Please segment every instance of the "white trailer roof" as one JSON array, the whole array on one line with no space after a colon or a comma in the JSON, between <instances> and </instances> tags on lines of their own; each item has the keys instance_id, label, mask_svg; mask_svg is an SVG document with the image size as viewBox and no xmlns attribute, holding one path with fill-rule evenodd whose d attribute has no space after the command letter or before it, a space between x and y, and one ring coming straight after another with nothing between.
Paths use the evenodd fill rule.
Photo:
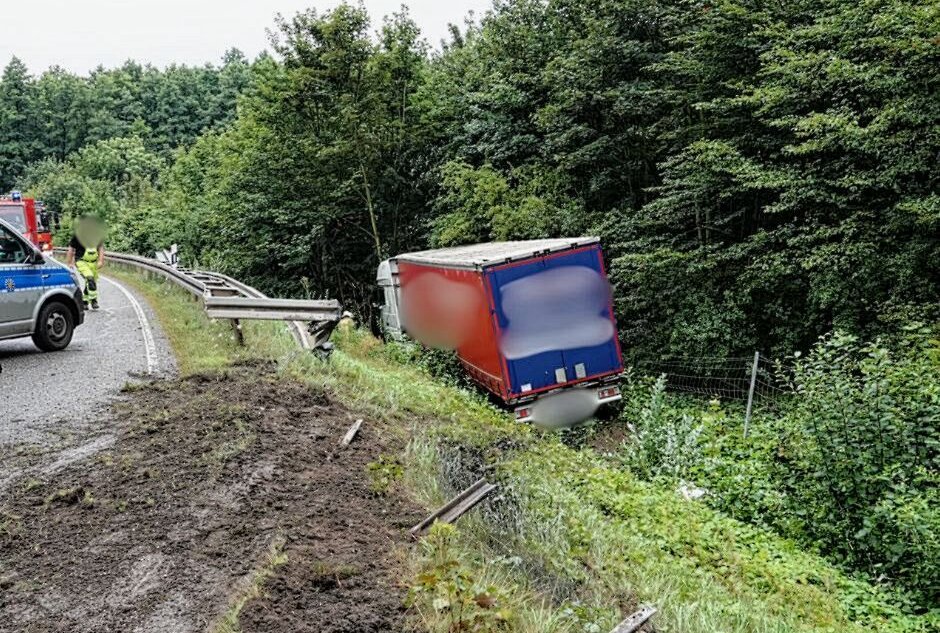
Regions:
<instances>
[{"instance_id":1,"label":"white trailer roof","mask_svg":"<svg viewBox=\"0 0 940 633\"><path fill-rule=\"evenodd\" d=\"M599 243L599 237L581 237L507 242L496 242L439 249L399 255L396 260L420 264L456 268L480 268L520 260L528 259L533 257Z\"/></svg>"}]
</instances>

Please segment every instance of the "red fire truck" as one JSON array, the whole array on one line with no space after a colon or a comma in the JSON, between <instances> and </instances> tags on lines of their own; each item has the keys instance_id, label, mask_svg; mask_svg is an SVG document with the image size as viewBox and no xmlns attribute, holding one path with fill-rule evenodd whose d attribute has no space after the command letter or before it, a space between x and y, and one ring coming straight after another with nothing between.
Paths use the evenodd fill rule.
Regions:
<instances>
[{"instance_id":1,"label":"red fire truck","mask_svg":"<svg viewBox=\"0 0 940 633\"><path fill-rule=\"evenodd\" d=\"M0 218L6 221L16 228L32 243L44 251L48 251L52 249L51 219L45 211L43 204L31 198L23 198L19 192L14 191L10 195L0 198Z\"/></svg>"}]
</instances>

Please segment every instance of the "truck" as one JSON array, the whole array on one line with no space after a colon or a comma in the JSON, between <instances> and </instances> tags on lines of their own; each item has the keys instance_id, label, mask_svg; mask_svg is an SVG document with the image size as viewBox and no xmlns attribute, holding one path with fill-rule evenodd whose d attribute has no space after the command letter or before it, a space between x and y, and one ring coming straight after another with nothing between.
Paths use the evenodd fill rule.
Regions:
<instances>
[{"instance_id":1,"label":"truck","mask_svg":"<svg viewBox=\"0 0 940 633\"><path fill-rule=\"evenodd\" d=\"M0 218L12 225L31 243L44 252L49 252L53 249L50 216L46 211L43 203L32 198L24 198L19 192L15 191L10 194L0 198Z\"/></svg>"},{"instance_id":2,"label":"truck","mask_svg":"<svg viewBox=\"0 0 940 633\"><path fill-rule=\"evenodd\" d=\"M516 421L566 427L594 414L598 406L622 399L618 384L624 368L600 240L595 237L586 237L490 243L407 253L382 262L376 276L382 293L381 326L388 338L413 338L428 346L455 351L460 362L473 381L514 411Z\"/></svg>"}]
</instances>

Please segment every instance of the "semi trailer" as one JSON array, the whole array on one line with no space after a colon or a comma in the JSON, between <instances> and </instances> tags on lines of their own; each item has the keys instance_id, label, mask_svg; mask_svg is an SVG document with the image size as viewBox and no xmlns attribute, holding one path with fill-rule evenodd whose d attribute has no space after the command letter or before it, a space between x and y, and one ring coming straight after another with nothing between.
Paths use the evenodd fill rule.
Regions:
<instances>
[{"instance_id":1,"label":"semi trailer","mask_svg":"<svg viewBox=\"0 0 940 633\"><path fill-rule=\"evenodd\" d=\"M598 237L488 243L404 254L381 263L376 277L383 294L382 328L390 338L410 337L428 346L453 350L472 380L514 410L517 421L556 427L574 424L592 416L599 406L621 399L618 383L624 368L612 306L612 298Z\"/></svg>"}]
</instances>

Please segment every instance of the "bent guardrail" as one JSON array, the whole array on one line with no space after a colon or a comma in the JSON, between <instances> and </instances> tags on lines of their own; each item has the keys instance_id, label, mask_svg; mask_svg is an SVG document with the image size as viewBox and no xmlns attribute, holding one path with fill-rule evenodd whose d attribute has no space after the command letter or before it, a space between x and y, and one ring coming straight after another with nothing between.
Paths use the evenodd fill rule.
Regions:
<instances>
[{"instance_id":1,"label":"bent guardrail","mask_svg":"<svg viewBox=\"0 0 940 633\"><path fill-rule=\"evenodd\" d=\"M178 268L146 257L114 252L106 252L106 258L112 262L132 267L150 274L162 277L190 293L202 303L210 319L230 320L239 342L243 342L240 320L271 320L288 322L294 339L302 349L329 351L328 341L331 333L344 314L341 305L335 300L309 300L273 299L258 290L224 274L207 271ZM65 254L65 249L57 248L54 253L61 255Z\"/></svg>"},{"instance_id":2,"label":"bent guardrail","mask_svg":"<svg viewBox=\"0 0 940 633\"><path fill-rule=\"evenodd\" d=\"M268 320L317 322L341 319L342 314L341 306L335 301L304 301L281 299L221 296L208 296L204 301L206 310L210 318L221 319Z\"/></svg>"}]
</instances>

